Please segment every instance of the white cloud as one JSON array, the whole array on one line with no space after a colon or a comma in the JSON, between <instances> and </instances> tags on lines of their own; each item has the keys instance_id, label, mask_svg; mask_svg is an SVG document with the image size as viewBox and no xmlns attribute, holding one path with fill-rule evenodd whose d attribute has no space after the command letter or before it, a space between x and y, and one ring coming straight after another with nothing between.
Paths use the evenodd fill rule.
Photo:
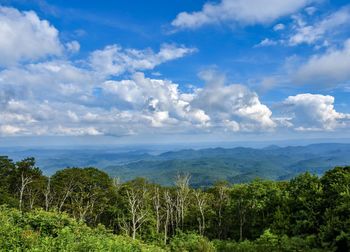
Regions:
<instances>
[{"instance_id":1,"label":"white cloud","mask_svg":"<svg viewBox=\"0 0 350 252\"><path fill-rule=\"evenodd\" d=\"M333 108L334 98L330 96L303 94L287 98L283 103L284 110L281 118L274 118L270 109L262 103L256 93L241 85L225 85L224 77L208 71L201 74L207 83L204 88L185 93L181 92L177 84L167 80L154 79L145 77L143 73L136 72L132 78L118 81L108 80L81 88L81 83L77 80L72 79L71 85L79 87L79 96L85 96L87 100L74 99L70 96L56 91L47 89L43 92L34 92L26 96L12 95L5 99L1 106L0 115L0 132L1 136L20 135L120 135L148 134L152 132L162 133L211 132L229 131L234 132L253 132L279 130L281 128L292 128L296 130L335 130L342 127L347 127L350 115L339 113ZM91 93L96 87L100 90L96 96ZM22 74L23 79L29 78ZM39 75L37 81L41 84ZM21 83L18 78L17 86ZM54 92L52 96L47 92ZM26 85L23 81L22 88Z\"/></svg>"},{"instance_id":2,"label":"white cloud","mask_svg":"<svg viewBox=\"0 0 350 252\"><path fill-rule=\"evenodd\" d=\"M9 136L14 135L20 132L21 132L21 128L15 126L9 125L0 125L0 136Z\"/></svg>"},{"instance_id":3,"label":"white cloud","mask_svg":"<svg viewBox=\"0 0 350 252\"><path fill-rule=\"evenodd\" d=\"M211 119L212 125L219 126L236 131L267 131L271 130L276 126L272 119L271 120L272 113L268 107L260 102L258 95L254 92L250 91L246 86L234 84L230 85L224 85L223 77L221 76L217 77L211 70L209 73L202 73L201 76L204 76L208 84L202 89L197 90L191 106L203 110Z\"/></svg>"},{"instance_id":4,"label":"white cloud","mask_svg":"<svg viewBox=\"0 0 350 252\"><path fill-rule=\"evenodd\" d=\"M15 9L0 7L0 29L1 33L0 46L4 69L0 71L0 135L98 135L102 134L127 135L144 132L153 128L168 129L183 131L192 127L205 127L210 118L201 110L191 108L190 104L193 94L184 94L179 91L178 85L166 80L150 79L135 71L151 69L165 62L183 57L197 50L196 49L168 44L163 44L158 52L154 52L150 49L143 50L125 49L115 45L110 46L92 53L87 64L79 63L82 67L68 60L65 52L73 53L79 51L81 45L75 40L62 45L58 38L58 31L45 20L40 20L34 12L21 12ZM134 73L132 78L119 81L108 80L108 75L117 75L125 72ZM57 59L51 60L44 59L49 55L57 55ZM23 40L23 45L19 46L19 40ZM5 47L13 44L15 48Z\"/></svg>"},{"instance_id":5,"label":"white cloud","mask_svg":"<svg viewBox=\"0 0 350 252\"><path fill-rule=\"evenodd\" d=\"M285 30L283 29L285 29L285 25L281 23L277 24L273 27L274 32L275 31Z\"/></svg>"},{"instance_id":6,"label":"white cloud","mask_svg":"<svg viewBox=\"0 0 350 252\"><path fill-rule=\"evenodd\" d=\"M273 46L278 44L278 42L270 39L268 38L266 38L262 40L259 44L255 45L255 47L260 47Z\"/></svg>"},{"instance_id":7,"label":"white cloud","mask_svg":"<svg viewBox=\"0 0 350 252\"><path fill-rule=\"evenodd\" d=\"M199 126L204 126L209 120L209 118L204 111L192 108L190 104L193 98L193 94L183 94L179 92L178 85L169 81L146 78L143 73L135 73L132 80L112 81L106 81L102 86L105 99L108 97L117 107L142 113L141 118L145 114L145 118L151 122L151 125L158 127L167 124L181 123L183 121Z\"/></svg>"},{"instance_id":8,"label":"white cloud","mask_svg":"<svg viewBox=\"0 0 350 252\"><path fill-rule=\"evenodd\" d=\"M310 3L314 1L310 0L286 0L282 1L278 0L222 0L218 3L207 2L200 11L190 13L186 12L182 12L177 15L176 19L171 22L173 26L180 29L185 28L197 28L207 24L228 23L239 23L245 25L264 24L269 23L279 18L293 13Z\"/></svg>"},{"instance_id":9,"label":"white cloud","mask_svg":"<svg viewBox=\"0 0 350 252\"><path fill-rule=\"evenodd\" d=\"M56 60L18 66L14 67L10 67L0 72L0 86L3 99L29 99L34 98L41 100L60 100L69 98L72 100L83 100L85 96L89 94L88 90L91 90L91 86L99 80L93 73L73 65L72 62L60 60Z\"/></svg>"},{"instance_id":10,"label":"white cloud","mask_svg":"<svg viewBox=\"0 0 350 252\"><path fill-rule=\"evenodd\" d=\"M55 135L72 136L80 136L91 135L89 136L103 135L103 133L93 127L78 127L72 128L61 126L54 128L53 132Z\"/></svg>"},{"instance_id":11,"label":"white cloud","mask_svg":"<svg viewBox=\"0 0 350 252\"><path fill-rule=\"evenodd\" d=\"M71 79L72 83L79 91L72 96L63 92L59 93L60 87L53 86L51 90L47 88L42 92L35 88L35 82L30 83L32 89L39 92L29 92L26 96L17 95L15 90L2 106L0 113L0 123L2 135L118 135L143 134L155 130L159 132L176 133L194 131L226 130L235 131L262 131L274 129L275 125L271 118L271 112L265 105L261 104L257 95L241 85L231 85L227 86L215 85L209 85L203 89L195 89L194 92L186 93L181 92L177 84L167 80L146 78L143 73L136 72L132 78L119 81L109 80L82 88L79 79ZM40 79L48 81L46 74L36 76L37 85L41 86ZM20 75L24 80L32 78L27 71ZM26 82L20 82L19 77L16 81L16 86L24 88ZM91 90L98 87L100 90L97 96L91 95ZM84 96L85 93L87 100L83 101L73 96Z\"/></svg>"},{"instance_id":12,"label":"white cloud","mask_svg":"<svg viewBox=\"0 0 350 252\"><path fill-rule=\"evenodd\" d=\"M302 131L331 131L341 127L346 127L350 120L350 114L345 114L337 112L334 107L334 97L328 95L310 94L299 94L295 96L289 96L283 103L285 111L286 119L295 130Z\"/></svg>"},{"instance_id":13,"label":"white cloud","mask_svg":"<svg viewBox=\"0 0 350 252\"><path fill-rule=\"evenodd\" d=\"M203 110L211 119L212 125L219 126L237 131L267 131L272 130L275 126L275 124L271 118L272 113L268 107L261 103L256 93L253 92L241 85L229 85L225 86L207 87L198 91L192 103L193 107Z\"/></svg>"},{"instance_id":14,"label":"white cloud","mask_svg":"<svg viewBox=\"0 0 350 252\"><path fill-rule=\"evenodd\" d=\"M305 8L305 12L309 15L312 16L317 10L317 8L313 6L312 6Z\"/></svg>"},{"instance_id":15,"label":"white cloud","mask_svg":"<svg viewBox=\"0 0 350 252\"><path fill-rule=\"evenodd\" d=\"M13 65L20 61L33 60L37 60L45 57L49 55L60 55L62 52L62 46L58 37L58 32L47 20L40 20L36 13L31 11L21 12L14 8L0 7L0 66L6 66Z\"/></svg>"},{"instance_id":16,"label":"white cloud","mask_svg":"<svg viewBox=\"0 0 350 252\"><path fill-rule=\"evenodd\" d=\"M301 16L294 16L294 21L295 23L293 27L294 32L290 37L288 41L289 45L293 46L305 43L306 44L314 44L317 42L321 42L322 45L326 39L327 41L326 35L332 38L331 34L337 33L342 27L349 27L350 21L350 7L344 7L337 11L326 17L322 20L311 25L309 25L303 20Z\"/></svg>"},{"instance_id":17,"label":"white cloud","mask_svg":"<svg viewBox=\"0 0 350 252\"><path fill-rule=\"evenodd\" d=\"M2 8L1 17L6 20L13 16L19 17L12 23L19 26L18 30L33 41L24 47L33 54L27 54L20 48L19 53L0 60L4 67L0 72L0 136L27 135L110 135L119 136L139 134L147 134L151 132L172 134L194 132L256 132L277 130L281 127L293 128L297 130L334 130L341 127L346 127L349 115L336 112L333 106L334 98L329 96L301 95L289 97L283 104L287 112L279 118L274 118L269 107L263 104L257 94L244 85L235 84L227 85L225 76L212 71L202 71L199 76L207 83L203 88L193 88L185 93L178 85L170 80L146 77L142 70L151 70L161 64L193 53L197 49L166 44L162 45L159 51L130 49L125 49L117 45L108 46L103 49L92 52L88 59L82 59L77 63L69 60L70 53L77 52L80 46L76 40L62 45L58 39L58 31L47 22L39 19L34 12L20 12L14 9ZM350 42L346 42L344 49L329 51L324 55L315 56L299 70L299 76L305 78L314 74L340 77L342 81L348 78ZM40 27L41 31L49 30L59 49L51 51L37 41L40 37L31 22ZM249 20L256 22L264 22L268 19L259 16ZM125 78L118 80L114 77L124 73ZM54 59L45 59L49 55L59 55ZM45 49L40 53L36 53L37 47ZM0 47L6 44L1 36ZM8 24L4 26L0 22L0 31ZM16 35L14 41L22 36ZM341 62L344 66L334 65ZM225 4L219 3L215 8ZM335 67L330 66L329 60Z\"/></svg>"},{"instance_id":18,"label":"white cloud","mask_svg":"<svg viewBox=\"0 0 350 252\"><path fill-rule=\"evenodd\" d=\"M294 79L297 83L302 83L324 85L335 85L340 83L350 81L350 39L344 43L343 49L336 49L330 50L323 54L313 56L303 65L297 70L295 74Z\"/></svg>"},{"instance_id":19,"label":"white cloud","mask_svg":"<svg viewBox=\"0 0 350 252\"><path fill-rule=\"evenodd\" d=\"M107 46L102 50L98 50L93 52L90 57L90 63L93 69L106 75L119 75L125 72L134 72L140 70L145 70L154 69L156 66L169 61L183 57L196 51L196 48L189 48L182 46L178 46L167 44L163 44L160 49L157 53L150 49L141 50L133 49L124 49L118 45L111 45Z\"/></svg>"},{"instance_id":20,"label":"white cloud","mask_svg":"<svg viewBox=\"0 0 350 252\"><path fill-rule=\"evenodd\" d=\"M78 41L71 41L65 44L66 48L69 51L67 52L75 53L79 52L80 48L80 45Z\"/></svg>"}]
</instances>

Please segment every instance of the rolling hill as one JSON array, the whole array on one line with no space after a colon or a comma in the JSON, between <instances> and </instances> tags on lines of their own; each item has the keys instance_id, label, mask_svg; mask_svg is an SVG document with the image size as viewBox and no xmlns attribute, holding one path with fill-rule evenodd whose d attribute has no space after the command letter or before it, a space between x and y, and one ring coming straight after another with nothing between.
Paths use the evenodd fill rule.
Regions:
<instances>
[{"instance_id":1,"label":"rolling hill","mask_svg":"<svg viewBox=\"0 0 350 252\"><path fill-rule=\"evenodd\" d=\"M36 158L38 166L49 176L58 170L68 167L82 167L93 166L104 170L112 176L120 177L124 181L139 177L144 177L154 182L170 186L178 173L191 173L191 186L201 186L210 185L220 180L226 180L233 183L249 181L256 178L279 180L286 180L306 170L316 174L321 174L325 171L335 166L350 165L350 144L326 143L328 144L315 144L304 146L298 146L280 147L273 145L261 149L240 147L230 148L185 149L177 151L170 151L155 155L153 150L142 149L130 151L110 148L100 149L4 149L0 150L0 155L7 155L16 161L26 157L32 156Z\"/></svg>"},{"instance_id":2,"label":"rolling hill","mask_svg":"<svg viewBox=\"0 0 350 252\"><path fill-rule=\"evenodd\" d=\"M191 174L191 182L193 186L209 185L221 180L226 180L233 183L242 182L246 182L256 178L279 180L288 179L302 172L309 171L316 174L321 174L325 171L335 166L346 165L350 164L350 144L314 144L314 145L290 147L281 148L276 146L270 146L264 149L244 148L234 148L230 149L218 148L214 148L198 150L184 150L173 152L168 152L155 156L150 159L142 160L121 165L109 166L103 169L111 175L120 177L123 180L127 180L137 177L145 177L154 182L166 185L172 184L175 176L179 173L187 173Z\"/></svg>"}]
</instances>

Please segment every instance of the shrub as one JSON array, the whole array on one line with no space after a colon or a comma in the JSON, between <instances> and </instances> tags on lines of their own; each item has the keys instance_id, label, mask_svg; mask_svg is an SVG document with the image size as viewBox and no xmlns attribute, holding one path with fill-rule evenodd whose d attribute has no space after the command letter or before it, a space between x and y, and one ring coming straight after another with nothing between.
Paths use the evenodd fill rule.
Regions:
<instances>
[{"instance_id":1,"label":"shrub","mask_svg":"<svg viewBox=\"0 0 350 252\"><path fill-rule=\"evenodd\" d=\"M79 252L92 251L96 251L141 252L159 252L164 250L158 247L151 245L147 245L137 240L133 240L129 237L114 235L107 230L101 225L96 228L89 228L86 224L78 222L64 214L59 214L55 212L46 212L42 210L36 210L32 212L21 214L18 210L10 209L0 205L0 251L75 251Z\"/></svg>"},{"instance_id":2,"label":"shrub","mask_svg":"<svg viewBox=\"0 0 350 252\"><path fill-rule=\"evenodd\" d=\"M215 249L212 243L206 238L202 236L195 233L179 233L171 239L169 246L171 251L182 252L211 252L215 251Z\"/></svg>"}]
</instances>

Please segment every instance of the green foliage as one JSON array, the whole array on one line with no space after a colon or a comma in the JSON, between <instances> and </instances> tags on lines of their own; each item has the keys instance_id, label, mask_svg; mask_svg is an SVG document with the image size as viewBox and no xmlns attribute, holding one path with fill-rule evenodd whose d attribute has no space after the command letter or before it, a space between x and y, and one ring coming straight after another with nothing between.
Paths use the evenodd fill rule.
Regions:
<instances>
[{"instance_id":1,"label":"green foliage","mask_svg":"<svg viewBox=\"0 0 350 252\"><path fill-rule=\"evenodd\" d=\"M324 200L323 205L324 209L323 224L320 229L321 229L320 235L323 242L327 245L336 247L340 251L350 251L350 176L350 167L337 167L329 171L320 179L323 186L324 194Z\"/></svg>"},{"instance_id":2,"label":"green foliage","mask_svg":"<svg viewBox=\"0 0 350 252\"><path fill-rule=\"evenodd\" d=\"M298 237L294 237L290 238L285 235L281 236L274 234L268 229L256 240L252 241L246 240L241 242L229 241L215 240L214 243L216 250L222 252L230 252L234 251L241 252L278 252L282 251L287 252L293 252L297 251L302 252L307 252L311 251L318 252L324 251L325 252L330 250L319 248L314 248L314 244L312 242L312 237L308 239L303 239Z\"/></svg>"},{"instance_id":3,"label":"green foliage","mask_svg":"<svg viewBox=\"0 0 350 252\"><path fill-rule=\"evenodd\" d=\"M173 237L169 245L171 251L178 252L213 252L216 250L215 249L212 243L206 238L195 233L182 233L182 232Z\"/></svg>"},{"instance_id":4,"label":"green foliage","mask_svg":"<svg viewBox=\"0 0 350 252\"><path fill-rule=\"evenodd\" d=\"M223 181L211 187L199 188L190 187L189 176L183 175L178 177L174 187L165 187L151 183L142 177L123 183L116 179L110 178L106 173L95 168L69 168L58 171L50 178L42 175L33 158L28 158L16 163L5 157L0 157L0 251L265 251L350 251L350 167L337 167L328 171L321 177L306 172L288 181L279 182L256 179L249 183L233 184Z\"/></svg>"},{"instance_id":5,"label":"green foliage","mask_svg":"<svg viewBox=\"0 0 350 252\"><path fill-rule=\"evenodd\" d=\"M290 220L289 225L291 229L286 232L290 235L313 234L319 229L321 216L322 192L322 186L317 176L305 173L291 180L288 186L287 191L286 200L288 207L289 216L284 216Z\"/></svg>"},{"instance_id":6,"label":"green foliage","mask_svg":"<svg viewBox=\"0 0 350 252\"><path fill-rule=\"evenodd\" d=\"M96 224L97 220L105 209L108 208L108 204L113 194L113 186L112 181L106 173L95 168L69 168L59 171L51 177L52 191L56 193L54 198L53 205L55 207L60 211L65 211L70 213L78 219L92 224Z\"/></svg>"},{"instance_id":7,"label":"green foliage","mask_svg":"<svg viewBox=\"0 0 350 252\"><path fill-rule=\"evenodd\" d=\"M85 251L120 251L124 252L143 251L164 251L160 248L152 245L146 245L139 241L133 240L129 237L113 235L102 226L92 229L85 224L77 221L69 217L65 214L60 214L53 212L46 212L41 210L37 210L29 213L21 214L18 210L0 207L0 221L2 225L0 227L0 251Z\"/></svg>"}]
</instances>

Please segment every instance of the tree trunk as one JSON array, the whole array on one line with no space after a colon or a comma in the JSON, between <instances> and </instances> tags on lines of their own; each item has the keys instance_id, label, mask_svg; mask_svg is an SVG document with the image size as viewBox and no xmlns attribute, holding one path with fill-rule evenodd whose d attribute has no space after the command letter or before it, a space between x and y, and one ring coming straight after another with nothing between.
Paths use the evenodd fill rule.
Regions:
<instances>
[{"instance_id":1,"label":"tree trunk","mask_svg":"<svg viewBox=\"0 0 350 252\"><path fill-rule=\"evenodd\" d=\"M241 215L240 222L240 241L244 240L243 239L243 229L244 221L242 216Z\"/></svg>"},{"instance_id":2,"label":"tree trunk","mask_svg":"<svg viewBox=\"0 0 350 252\"><path fill-rule=\"evenodd\" d=\"M50 177L48 177L48 181L46 190L44 194L45 198L45 210L48 211L49 209L50 200L49 197L50 199L51 185L51 181Z\"/></svg>"},{"instance_id":3,"label":"tree trunk","mask_svg":"<svg viewBox=\"0 0 350 252\"><path fill-rule=\"evenodd\" d=\"M20 211L22 211L23 203L23 198L25 189L27 185L33 182L33 181L31 177L27 177L23 174L25 173L23 171L21 174L21 183L20 192L19 207Z\"/></svg>"}]
</instances>

